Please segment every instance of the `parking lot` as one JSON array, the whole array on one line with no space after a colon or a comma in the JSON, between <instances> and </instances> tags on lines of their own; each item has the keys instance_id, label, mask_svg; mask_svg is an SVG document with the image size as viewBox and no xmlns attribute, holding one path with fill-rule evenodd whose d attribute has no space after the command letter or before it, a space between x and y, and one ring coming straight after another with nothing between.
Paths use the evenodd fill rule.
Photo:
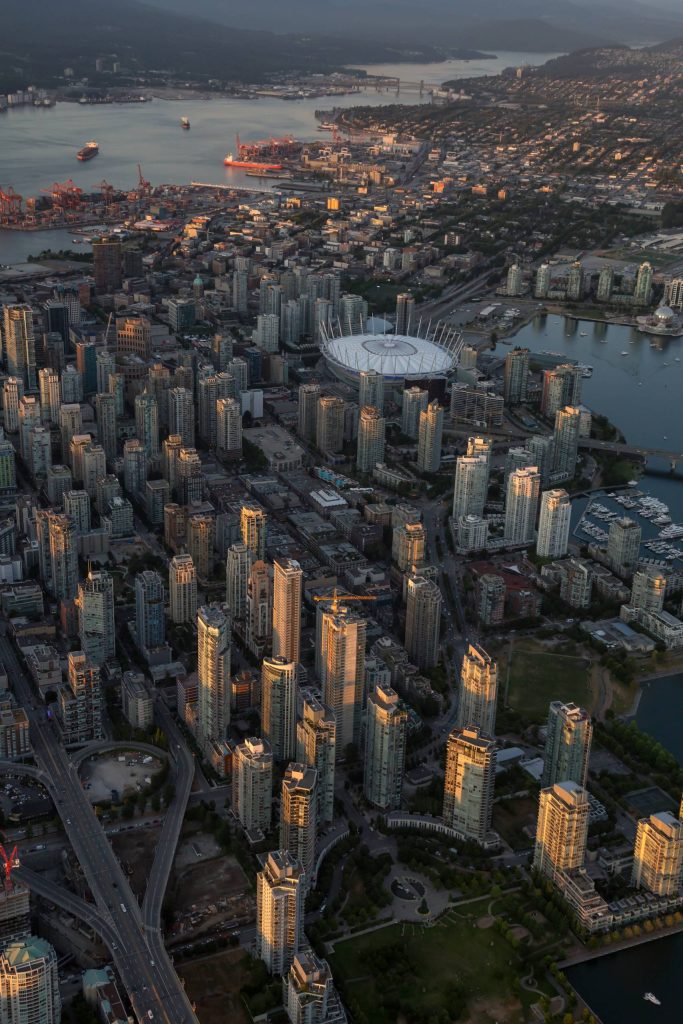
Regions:
<instances>
[{"instance_id":1,"label":"parking lot","mask_svg":"<svg viewBox=\"0 0 683 1024\"><path fill-rule=\"evenodd\" d=\"M81 768L81 778L92 804L114 799L118 800L145 787L162 766L161 761L138 752L125 752L114 754L107 754L85 761Z\"/></svg>"}]
</instances>

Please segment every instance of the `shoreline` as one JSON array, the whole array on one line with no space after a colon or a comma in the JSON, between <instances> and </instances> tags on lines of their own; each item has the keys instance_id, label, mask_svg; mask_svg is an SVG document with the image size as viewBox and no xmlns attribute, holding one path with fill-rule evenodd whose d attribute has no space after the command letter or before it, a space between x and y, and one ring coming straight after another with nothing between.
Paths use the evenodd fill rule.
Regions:
<instances>
[{"instance_id":1,"label":"shoreline","mask_svg":"<svg viewBox=\"0 0 683 1024\"><path fill-rule=\"evenodd\" d=\"M611 955L617 954L650 942L666 938L670 938L683 933L683 921L651 933L634 937L630 939L624 939L596 950L589 950L569 957L558 963L558 968L563 971Z\"/></svg>"}]
</instances>

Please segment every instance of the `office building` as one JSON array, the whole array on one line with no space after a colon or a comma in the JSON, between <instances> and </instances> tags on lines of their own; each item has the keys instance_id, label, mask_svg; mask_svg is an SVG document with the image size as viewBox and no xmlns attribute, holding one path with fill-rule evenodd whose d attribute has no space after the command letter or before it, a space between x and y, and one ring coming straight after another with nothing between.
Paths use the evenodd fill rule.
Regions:
<instances>
[{"instance_id":1,"label":"office building","mask_svg":"<svg viewBox=\"0 0 683 1024\"><path fill-rule=\"evenodd\" d=\"M272 650L273 657L281 657L287 662L297 664L300 659L301 609L303 572L298 562L287 558L274 560L273 583Z\"/></svg>"},{"instance_id":2,"label":"office building","mask_svg":"<svg viewBox=\"0 0 683 1024\"><path fill-rule=\"evenodd\" d=\"M359 742L361 725L367 622L360 616L335 601L328 605L320 604L317 611L316 636L316 671L321 683L323 703L331 709L335 717L337 754L341 757L347 744Z\"/></svg>"},{"instance_id":3,"label":"office building","mask_svg":"<svg viewBox=\"0 0 683 1024\"><path fill-rule=\"evenodd\" d=\"M300 763L293 762L288 765L282 781L280 811L279 847L297 858L303 870L303 889L308 890L313 881L315 869L316 838L317 834L318 777L316 768Z\"/></svg>"},{"instance_id":4,"label":"office building","mask_svg":"<svg viewBox=\"0 0 683 1024\"><path fill-rule=\"evenodd\" d=\"M493 737L495 733L498 681L497 663L476 643L470 643L464 655L460 675L458 711L456 725L461 728L477 727L481 733Z\"/></svg>"},{"instance_id":5,"label":"office building","mask_svg":"<svg viewBox=\"0 0 683 1024\"><path fill-rule=\"evenodd\" d=\"M95 404L99 442L105 454L106 460L113 461L117 452L117 425L116 402L114 395L107 393L98 393L95 398Z\"/></svg>"},{"instance_id":6,"label":"office building","mask_svg":"<svg viewBox=\"0 0 683 1024\"><path fill-rule=\"evenodd\" d=\"M58 713L61 723L64 743L77 743L103 738L102 714L103 710L101 689L100 670L83 651L71 652L67 656L68 675L66 685L58 688Z\"/></svg>"},{"instance_id":7,"label":"office building","mask_svg":"<svg viewBox=\"0 0 683 1024\"><path fill-rule=\"evenodd\" d=\"M420 413L418 435L417 468L420 473L435 473L440 469L444 411L436 400L429 404L426 410Z\"/></svg>"},{"instance_id":8,"label":"office building","mask_svg":"<svg viewBox=\"0 0 683 1024\"><path fill-rule=\"evenodd\" d=\"M47 473L51 465L52 453L51 448L51 433L48 427L35 426L30 429L28 436L28 449L24 457L30 471L31 476L34 482L41 484L46 481Z\"/></svg>"},{"instance_id":9,"label":"office building","mask_svg":"<svg viewBox=\"0 0 683 1024\"><path fill-rule=\"evenodd\" d=\"M197 617L198 641L198 729L199 737L205 748L211 741L224 739L230 719L230 673L231 657L229 620L217 604L200 607Z\"/></svg>"},{"instance_id":10,"label":"office building","mask_svg":"<svg viewBox=\"0 0 683 1024\"><path fill-rule=\"evenodd\" d=\"M567 492L563 489L555 489L542 492L536 550L538 557L552 559L562 558L567 554L569 541L571 518L571 501Z\"/></svg>"},{"instance_id":11,"label":"office building","mask_svg":"<svg viewBox=\"0 0 683 1024\"><path fill-rule=\"evenodd\" d=\"M547 735L544 756L544 767L541 783L544 788L552 786L557 782L572 781L582 787L586 786L593 730L590 715L583 709L572 703L554 701L550 703L547 727Z\"/></svg>"},{"instance_id":12,"label":"office building","mask_svg":"<svg viewBox=\"0 0 683 1024\"><path fill-rule=\"evenodd\" d=\"M252 832L259 830L266 833L270 828L271 822L273 767L273 756L267 741L248 736L242 743L236 746L233 756L232 805L234 811L245 830Z\"/></svg>"},{"instance_id":13,"label":"office building","mask_svg":"<svg viewBox=\"0 0 683 1024\"><path fill-rule=\"evenodd\" d=\"M503 396L506 406L519 406L526 401L526 391L528 384L528 365L529 355L528 348L513 348L505 357L505 368L503 378Z\"/></svg>"},{"instance_id":14,"label":"office building","mask_svg":"<svg viewBox=\"0 0 683 1024\"><path fill-rule=\"evenodd\" d=\"M253 333L253 338L254 344L265 352L270 353L275 353L279 350L280 327L280 317L270 312L269 314L259 314L257 317L257 326Z\"/></svg>"},{"instance_id":15,"label":"office building","mask_svg":"<svg viewBox=\"0 0 683 1024\"><path fill-rule=\"evenodd\" d=\"M658 615L663 609L667 583L666 578L654 569L654 568L637 571L633 574L632 587L629 603L630 607Z\"/></svg>"},{"instance_id":16,"label":"office building","mask_svg":"<svg viewBox=\"0 0 683 1024\"><path fill-rule=\"evenodd\" d=\"M289 970L300 947L303 935L303 871L298 859L286 851L274 851L269 854L263 869L257 874L257 908L256 941L258 954L271 975L284 975Z\"/></svg>"},{"instance_id":17,"label":"office building","mask_svg":"<svg viewBox=\"0 0 683 1024\"><path fill-rule=\"evenodd\" d=\"M484 735L475 727L452 729L447 741L443 810L443 818L446 824L460 834L464 838L484 845L491 827L496 760L496 746L494 740Z\"/></svg>"},{"instance_id":18,"label":"office building","mask_svg":"<svg viewBox=\"0 0 683 1024\"><path fill-rule=\"evenodd\" d=\"M581 410L577 407L567 406L558 410L555 415L555 425L553 434L554 450L553 470L556 477L570 480L574 478L576 471L581 422Z\"/></svg>"},{"instance_id":19,"label":"office building","mask_svg":"<svg viewBox=\"0 0 683 1024\"><path fill-rule=\"evenodd\" d=\"M274 656L263 660L261 668L261 726L263 737L269 742L275 761L285 761L294 759L296 747L296 721L297 699L296 664L279 657Z\"/></svg>"},{"instance_id":20,"label":"office building","mask_svg":"<svg viewBox=\"0 0 683 1024\"><path fill-rule=\"evenodd\" d=\"M5 1024L61 1024L61 1003L57 955L53 947L46 941L35 936L27 936L9 943L0 954L0 1023Z\"/></svg>"},{"instance_id":21,"label":"office building","mask_svg":"<svg viewBox=\"0 0 683 1024\"><path fill-rule=\"evenodd\" d=\"M401 571L405 571L414 566L419 566L424 563L426 548L426 533L422 523L404 523L397 526L392 532L392 557Z\"/></svg>"},{"instance_id":22,"label":"office building","mask_svg":"<svg viewBox=\"0 0 683 1024\"><path fill-rule=\"evenodd\" d=\"M39 401L32 395L24 395L19 402L18 416L19 420L19 450L25 463L30 467L31 452L29 443L31 431L41 426L41 411Z\"/></svg>"},{"instance_id":23,"label":"office building","mask_svg":"<svg viewBox=\"0 0 683 1024\"><path fill-rule=\"evenodd\" d=\"M4 353L8 373L21 381L26 391L37 391L35 340L32 307L27 304L4 305L3 316Z\"/></svg>"},{"instance_id":24,"label":"office building","mask_svg":"<svg viewBox=\"0 0 683 1024\"><path fill-rule=\"evenodd\" d=\"M438 661L442 596L438 584L433 580L416 574L409 577L407 581L406 598L405 646L412 661L421 669L434 667Z\"/></svg>"},{"instance_id":25,"label":"office building","mask_svg":"<svg viewBox=\"0 0 683 1024\"><path fill-rule=\"evenodd\" d=\"M24 394L25 389L22 377L10 376L5 379L3 386L3 407L4 415L3 420L5 432L14 434L18 432L19 428L19 404Z\"/></svg>"},{"instance_id":26,"label":"office building","mask_svg":"<svg viewBox=\"0 0 683 1024\"><path fill-rule=\"evenodd\" d=\"M216 446L221 455L230 459L240 458L242 453L242 415L240 403L235 398L226 397L217 399L216 406Z\"/></svg>"},{"instance_id":27,"label":"office building","mask_svg":"<svg viewBox=\"0 0 683 1024\"><path fill-rule=\"evenodd\" d=\"M368 370L361 370L358 377L359 383L359 395L358 404L360 409L367 407L372 407L377 409L382 416L384 405L384 376L376 370L370 369Z\"/></svg>"},{"instance_id":28,"label":"office building","mask_svg":"<svg viewBox=\"0 0 683 1024\"><path fill-rule=\"evenodd\" d=\"M165 641L165 600L163 580L157 571L145 570L137 574L135 583L136 632L137 644L141 651L146 652L162 646Z\"/></svg>"},{"instance_id":29,"label":"office building","mask_svg":"<svg viewBox=\"0 0 683 1024\"><path fill-rule=\"evenodd\" d=\"M175 333L182 333L188 331L195 325L197 314L197 305L194 298L177 297L169 299L167 303L168 319L170 329Z\"/></svg>"},{"instance_id":30,"label":"office building","mask_svg":"<svg viewBox=\"0 0 683 1024\"><path fill-rule=\"evenodd\" d=\"M581 402L582 372L578 365L570 364L560 364L551 369L544 370L541 403L541 414L552 420L558 410L567 406L578 406Z\"/></svg>"},{"instance_id":31,"label":"office building","mask_svg":"<svg viewBox=\"0 0 683 1024\"><path fill-rule=\"evenodd\" d=\"M621 576L631 576L638 561L641 542L641 528L635 520L625 516L614 520L609 526L607 548L607 562L611 570Z\"/></svg>"},{"instance_id":32,"label":"office building","mask_svg":"<svg viewBox=\"0 0 683 1024\"><path fill-rule=\"evenodd\" d=\"M587 791L575 781L563 781L541 790L534 853L533 868L541 874L552 879L559 873L582 867L584 863L589 820L590 805Z\"/></svg>"},{"instance_id":33,"label":"office building","mask_svg":"<svg viewBox=\"0 0 683 1024\"><path fill-rule=\"evenodd\" d=\"M136 434L146 453L149 460L156 459L159 455L159 418L157 401L153 394L146 391L134 398Z\"/></svg>"},{"instance_id":34,"label":"office building","mask_svg":"<svg viewBox=\"0 0 683 1024\"><path fill-rule=\"evenodd\" d=\"M631 880L631 885L639 889L645 889L659 896L676 897L681 893L683 874L683 823L669 811L663 811L638 821L634 849L634 859Z\"/></svg>"},{"instance_id":35,"label":"office building","mask_svg":"<svg viewBox=\"0 0 683 1024\"><path fill-rule=\"evenodd\" d=\"M93 266L93 273L95 284L95 288L98 293L111 293L121 288L122 282L122 249L120 240L107 237L92 240Z\"/></svg>"},{"instance_id":36,"label":"office building","mask_svg":"<svg viewBox=\"0 0 683 1024\"><path fill-rule=\"evenodd\" d=\"M402 412L401 429L403 434L411 438L418 439L420 416L427 408L429 401L429 392L416 386L404 389L402 396Z\"/></svg>"},{"instance_id":37,"label":"office building","mask_svg":"<svg viewBox=\"0 0 683 1024\"><path fill-rule=\"evenodd\" d=\"M116 372L115 354L107 349L99 349L96 356L96 379L97 385L96 390L98 394L109 393L109 381L110 375Z\"/></svg>"},{"instance_id":38,"label":"office building","mask_svg":"<svg viewBox=\"0 0 683 1024\"><path fill-rule=\"evenodd\" d=\"M315 442L316 446L322 453L331 454L340 452L343 446L344 434L344 425L345 403L341 398L334 396L323 396L318 399L316 417L316 427Z\"/></svg>"},{"instance_id":39,"label":"office building","mask_svg":"<svg viewBox=\"0 0 683 1024\"><path fill-rule=\"evenodd\" d=\"M316 435L317 409L321 391L319 383L300 384L298 392L298 432L300 437L306 441L314 442Z\"/></svg>"},{"instance_id":40,"label":"office building","mask_svg":"<svg viewBox=\"0 0 683 1024\"><path fill-rule=\"evenodd\" d=\"M461 456L457 458L454 485L453 507L452 512L453 518L457 520L468 515L482 518L488 490L489 466L488 459L482 455L473 457Z\"/></svg>"},{"instance_id":41,"label":"office building","mask_svg":"<svg viewBox=\"0 0 683 1024\"><path fill-rule=\"evenodd\" d=\"M170 619L174 623L195 623L197 611L197 575L192 558L189 554L177 554L170 560L169 571Z\"/></svg>"},{"instance_id":42,"label":"office building","mask_svg":"<svg viewBox=\"0 0 683 1024\"><path fill-rule=\"evenodd\" d=\"M403 335L410 334L411 324L415 315L415 298L411 293L407 292L398 294L396 300L396 320L395 331L396 335Z\"/></svg>"},{"instance_id":43,"label":"office building","mask_svg":"<svg viewBox=\"0 0 683 1024\"><path fill-rule=\"evenodd\" d=\"M407 711L400 701L397 693L388 684L378 684L367 699L363 790L365 797L371 804L384 810L393 810L400 808L405 760L406 735L408 718Z\"/></svg>"},{"instance_id":44,"label":"office building","mask_svg":"<svg viewBox=\"0 0 683 1024\"><path fill-rule=\"evenodd\" d=\"M241 508L240 519L240 526L242 543L246 546L250 553L251 560L265 560L266 554L266 541L267 519L265 511L259 506L253 503L244 503Z\"/></svg>"},{"instance_id":45,"label":"office building","mask_svg":"<svg viewBox=\"0 0 683 1024\"><path fill-rule=\"evenodd\" d=\"M148 467L148 460L145 448L138 438L129 438L123 444L123 460L124 466L123 478L125 491L130 494L142 497L147 477Z\"/></svg>"},{"instance_id":46,"label":"office building","mask_svg":"<svg viewBox=\"0 0 683 1024\"><path fill-rule=\"evenodd\" d=\"M111 574L105 571L94 571L90 569L87 578L79 583L76 601L78 614L78 629L81 649L95 665L101 666L106 661L114 657L115 651L115 617L113 580Z\"/></svg>"},{"instance_id":47,"label":"office building","mask_svg":"<svg viewBox=\"0 0 683 1024\"><path fill-rule=\"evenodd\" d=\"M377 463L383 463L385 447L385 421L376 407L363 407L360 412L358 430L356 465L357 470L361 473L371 473Z\"/></svg>"},{"instance_id":48,"label":"office building","mask_svg":"<svg viewBox=\"0 0 683 1024\"><path fill-rule=\"evenodd\" d=\"M195 441L195 410L192 392L185 387L175 387L168 390L168 414L169 434L180 436L182 447L193 448Z\"/></svg>"},{"instance_id":49,"label":"office building","mask_svg":"<svg viewBox=\"0 0 683 1024\"><path fill-rule=\"evenodd\" d=\"M523 546L533 543L535 535L535 528L540 488L540 475L536 467L529 467L511 473L508 482L506 497L504 534L506 545Z\"/></svg>"},{"instance_id":50,"label":"office building","mask_svg":"<svg viewBox=\"0 0 683 1024\"><path fill-rule=\"evenodd\" d=\"M323 826L332 823L334 815L334 792L336 745L336 720L333 711L324 705L314 694L307 692L303 697L302 716L296 725L296 761L316 768L318 777L318 807L317 816L319 825Z\"/></svg>"}]
</instances>

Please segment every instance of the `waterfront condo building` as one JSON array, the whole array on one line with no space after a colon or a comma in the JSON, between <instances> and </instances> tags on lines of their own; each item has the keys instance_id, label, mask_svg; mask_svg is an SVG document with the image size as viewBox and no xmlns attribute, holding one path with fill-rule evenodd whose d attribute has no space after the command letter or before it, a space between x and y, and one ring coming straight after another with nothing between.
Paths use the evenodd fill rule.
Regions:
<instances>
[{"instance_id":1,"label":"waterfront condo building","mask_svg":"<svg viewBox=\"0 0 683 1024\"><path fill-rule=\"evenodd\" d=\"M506 354L504 369L504 400L506 405L513 406L522 404L526 401L529 375L529 349L516 347Z\"/></svg>"},{"instance_id":2,"label":"waterfront condo building","mask_svg":"<svg viewBox=\"0 0 683 1024\"><path fill-rule=\"evenodd\" d=\"M666 578L653 568L634 572L632 580L632 587L629 604L633 608L656 614L663 610L667 583Z\"/></svg>"},{"instance_id":3,"label":"waterfront condo building","mask_svg":"<svg viewBox=\"0 0 683 1024\"><path fill-rule=\"evenodd\" d=\"M675 897L681 892L683 879L683 823L670 812L666 811L650 815L647 819L638 820L634 851L634 860L631 879L631 884L638 888L644 888L657 895Z\"/></svg>"},{"instance_id":4,"label":"waterfront condo building","mask_svg":"<svg viewBox=\"0 0 683 1024\"><path fill-rule=\"evenodd\" d=\"M256 941L258 953L271 974L280 975L286 974L300 948L303 935L303 873L299 861L287 851L280 850L269 853L264 868L257 874L257 908Z\"/></svg>"},{"instance_id":5,"label":"waterfront condo building","mask_svg":"<svg viewBox=\"0 0 683 1024\"><path fill-rule=\"evenodd\" d=\"M542 492L536 552L539 557L553 559L562 558L567 554L569 539L571 516L571 501L567 492L562 488Z\"/></svg>"},{"instance_id":6,"label":"waterfront condo building","mask_svg":"<svg viewBox=\"0 0 683 1024\"><path fill-rule=\"evenodd\" d=\"M575 475L576 470L581 423L581 409L577 406L568 405L558 410L555 414L555 423L553 435L554 450L553 461L553 473L556 479L572 480Z\"/></svg>"},{"instance_id":7,"label":"waterfront condo building","mask_svg":"<svg viewBox=\"0 0 683 1024\"><path fill-rule=\"evenodd\" d=\"M482 734L493 737L495 733L498 675L497 663L478 645L470 642L464 655L461 669L458 710L456 725L461 728L476 727Z\"/></svg>"},{"instance_id":8,"label":"waterfront condo building","mask_svg":"<svg viewBox=\"0 0 683 1024\"><path fill-rule=\"evenodd\" d=\"M593 729L591 719L586 711L572 703L554 701L550 704L547 726L547 736L544 757L544 767L541 783L544 788L552 786L557 782L572 781L584 788L587 780Z\"/></svg>"},{"instance_id":9,"label":"waterfront condo building","mask_svg":"<svg viewBox=\"0 0 683 1024\"><path fill-rule=\"evenodd\" d=\"M550 878L561 872L566 872L584 866L590 806L587 791L575 781L563 781L541 790L540 796L533 866L536 871Z\"/></svg>"},{"instance_id":10,"label":"waterfront condo building","mask_svg":"<svg viewBox=\"0 0 683 1024\"><path fill-rule=\"evenodd\" d=\"M540 488L540 475L536 467L529 467L511 472L507 486L504 530L505 544L512 546L525 546L533 543Z\"/></svg>"},{"instance_id":11,"label":"waterfront condo building","mask_svg":"<svg viewBox=\"0 0 683 1024\"><path fill-rule=\"evenodd\" d=\"M307 891L314 879L317 829L318 787L318 776L316 768L300 763L293 762L288 765L283 778L281 790L279 846L298 858L304 873L303 885Z\"/></svg>"},{"instance_id":12,"label":"waterfront condo building","mask_svg":"<svg viewBox=\"0 0 683 1024\"><path fill-rule=\"evenodd\" d=\"M366 715L364 774L364 795L371 804L384 810L392 810L400 808L405 758L406 736L408 713L400 701L397 693L387 684L379 684L368 697Z\"/></svg>"},{"instance_id":13,"label":"waterfront condo building","mask_svg":"<svg viewBox=\"0 0 683 1024\"><path fill-rule=\"evenodd\" d=\"M465 839L469 839L481 844L485 843L491 827L493 803L496 759L496 745L493 739L482 734L476 727L456 728L449 735L447 742L443 808L443 817L446 825L452 828Z\"/></svg>"}]
</instances>

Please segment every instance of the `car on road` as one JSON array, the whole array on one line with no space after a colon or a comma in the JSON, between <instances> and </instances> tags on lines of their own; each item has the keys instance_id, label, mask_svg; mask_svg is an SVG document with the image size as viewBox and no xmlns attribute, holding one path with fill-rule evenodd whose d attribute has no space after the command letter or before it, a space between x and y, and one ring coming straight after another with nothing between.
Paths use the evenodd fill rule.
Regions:
<instances>
[{"instance_id":1,"label":"car on road","mask_svg":"<svg viewBox=\"0 0 683 1024\"><path fill-rule=\"evenodd\" d=\"M123 913L127 913L127 911L124 903L122 901L120 904L121 909Z\"/></svg>"}]
</instances>

